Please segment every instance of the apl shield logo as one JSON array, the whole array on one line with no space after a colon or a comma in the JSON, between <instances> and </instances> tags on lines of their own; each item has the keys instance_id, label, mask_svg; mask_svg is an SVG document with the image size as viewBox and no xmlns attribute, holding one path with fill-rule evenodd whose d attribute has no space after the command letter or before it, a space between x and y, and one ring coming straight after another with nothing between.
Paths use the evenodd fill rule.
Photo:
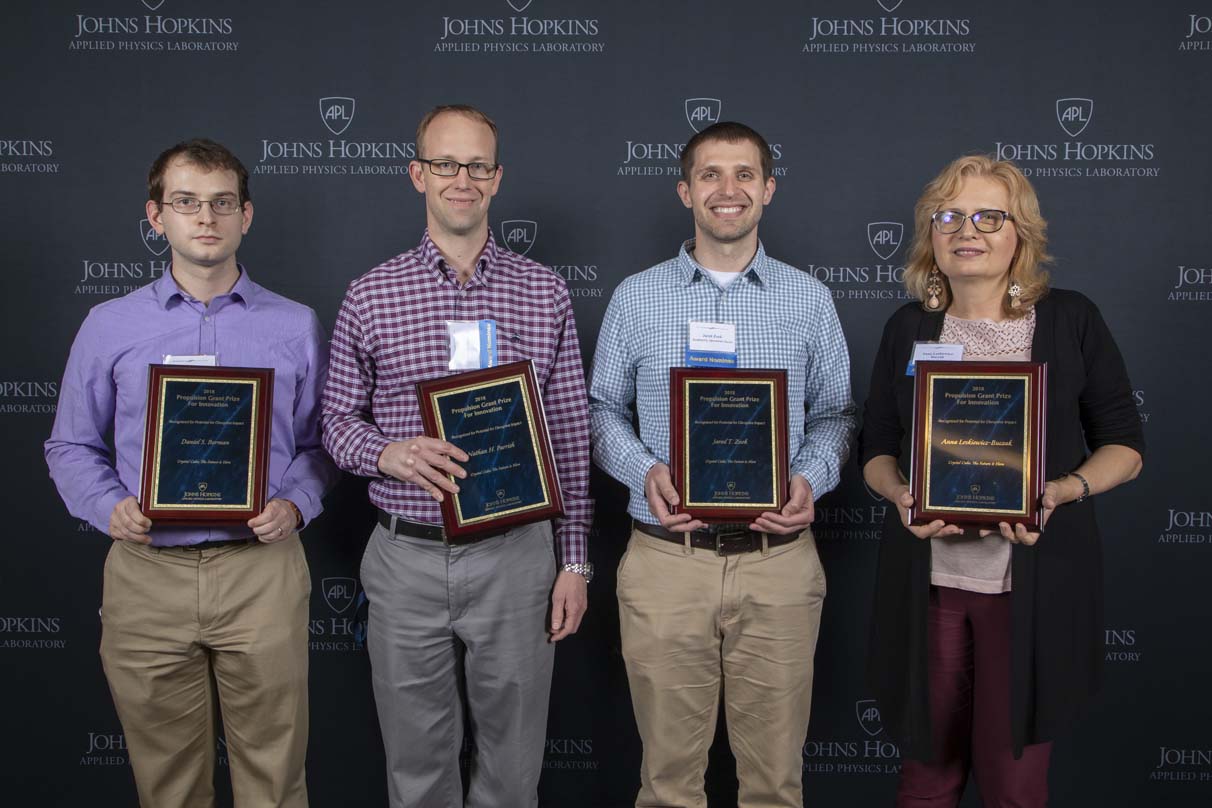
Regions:
<instances>
[{"instance_id":1,"label":"apl shield logo","mask_svg":"<svg viewBox=\"0 0 1212 808\"><path fill-rule=\"evenodd\" d=\"M1089 124L1092 117L1093 107L1093 100L1084 98L1064 98L1056 100L1057 119L1064 131L1071 137L1077 137Z\"/></svg>"},{"instance_id":2,"label":"apl shield logo","mask_svg":"<svg viewBox=\"0 0 1212 808\"><path fill-rule=\"evenodd\" d=\"M322 579L322 590L325 601L335 614L341 614L353 604L356 592L357 584L356 579L349 577L330 577Z\"/></svg>"},{"instance_id":3,"label":"apl shield logo","mask_svg":"<svg viewBox=\"0 0 1212 808\"><path fill-rule=\"evenodd\" d=\"M506 0L509 6L516 12L520 13L526 10L532 2L534 0Z\"/></svg>"},{"instance_id":4,"label":"apl shield logo","mask_svg":"<svg viewBox=\"0 0 1212 808\"><path fill-rule=\"evenodd\" d=\"M339 137L351 124L355 113L355 99L347 97L328 97L320 99L320 107L322 119L328 130Z\"/></svg>"},{"instance_id":5,"label":"apl shield logo","mask_svg":"<svg viewBox=\"0 0 1212 808\"><path fill-rule=\"evenodd\" d=\"M521 255L526 255L533 246L537 237L537 223L530 220L507 220L502 222L501 229L502 240L510 250Z\"/></svg>"},{"instance_id":6,"label":"apl shield logo","mask_svg":"<svg viewBox=\"0 0 1212 808\"><path fill-rule=\"evenodd\" d=\"M869 222L867 229L869 243L874 252L883 260L889 260L900 246L903 238L903 224L898 222L886 222Z\"/></svg>"},{"instance_id":7,"label":"apl shield logo","mask_svg":"<svg viewBox=\"0 0 1212 808\"><path fill-rule=\"evenodd\" d=\"M164 0L142 0L142 4L151 11L156 11L163 4Z\"/></svg>"},{"instance_id":8,"label":"apl shield logo","mask_svg":"<svg viewBox=\"0 0 1212 808\"><path fill-rule=\"evenodd\" d=\"M872 699L858 700L855 705L856 715L861 727L868 735L873 736L880 734L883 730L880 712L876 701Z\"/></svg>"},{"instance_id":9,"label":"apl shield logo","mask_svg":"<svg viewBox=\"0 0 1212 808\"><path fill-rule=\"evenodd\" d=\"M877 0L879 6L885 10L885 11L890 13L894 11L902 4L903 0Z\"/></svg>"},{"instance_id":10,"label":"apl shield logo","mask_svg":"<svg viewBox=\"0 0 1212 808\"><path fill-rule=\"evenodd\" d=\"M685 100L685 111L688 122L693 129L697 132L711 125L719 122L720 118L722 105L720 99L704 98L691 98Z\"/></svg>"},{"instance_id":11,"label":"apl shield logo","mask_svg":"<svg viewBox=\"0 0 1212 808\"><path fill-rule=\"evenodd\" d=\"M885 501L885 498L873 490L868 484L864 478L863 480L863 485L869 496L873 499L877 501Z\"/></svg>"},{"instance_id":12,"label":"apl shield logo","mask_svg":"<svg viewBox=\"0 0 1212 808\"><path fill-rule=\"evenodd\" d=\"M149 251L154 255L159 256L164 254L169 248L169 244L165 235L159 233L153 228L148 219L144 218L139 223L141 239Z\"/></svg>"}]
</instances>

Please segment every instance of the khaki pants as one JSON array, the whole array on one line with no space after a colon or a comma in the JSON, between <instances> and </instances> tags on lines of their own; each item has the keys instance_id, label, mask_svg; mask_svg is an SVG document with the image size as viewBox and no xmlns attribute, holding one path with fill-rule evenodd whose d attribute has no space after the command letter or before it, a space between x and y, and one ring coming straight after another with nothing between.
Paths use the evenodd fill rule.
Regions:
<instances>
[{"instance_id":1,"label":"khaki pants","mask_svg":"<svg viewBox=\"0 0 1212 808\"><path fill-rule=\"evenodd\" d=\"M704 778L709 748L714 735L721 687L731 748L736 759L740 808L802 807L802 755L810 714L814 654L826 582L810 529L794 542L762 552L721 557L712 551L693 550L634 531L617 573L622 645L638 729L644 746L637 808L701 808L706 805Z\"/></svg>"},{"instance_id":2,"label":"khaki pants","mask_svg":"<svg viewBox=\"0 0 1212 808\"><path fill-rule=\"evenodd\" d=\"M101 658L126 739L142 808L206 808L214 805L213 770L216 754L215 706L212 694L217 691L223 719L236 808L304 808L307 804L304 768L307 739L308 608L310 577L300 541L296 534L276 544L231 545L212 549L157 548L115 540L105 563L102 617Z\"/></svg>"}]
</instances>

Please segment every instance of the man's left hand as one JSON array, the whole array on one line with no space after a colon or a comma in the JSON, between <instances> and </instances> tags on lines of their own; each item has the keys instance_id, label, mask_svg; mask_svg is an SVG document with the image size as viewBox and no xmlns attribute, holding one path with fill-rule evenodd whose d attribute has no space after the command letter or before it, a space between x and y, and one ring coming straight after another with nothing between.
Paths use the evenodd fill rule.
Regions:
<instances>
[{"instance_id":1,"label":"man's left hand","mask_svg":"<svg viewBox=\"0 0 1212 808\"><path fill-rule=\"evenodd\" d=\"M814 503L811 485L801 476L797 474L791 476L789 484L789 499L780 512L767 511L748 526L752 531L787 535L802 532L810 525L814 518Z\"/></svg>"},{"instance_id":2,"label":"man's left hand","mask_svg":"<svg viewBox=\"0 0 1212 808\"><path fill-rule=\"evenodd\" d=\"M289 500L275 498L268 501L264 510L257 516L249 520L247 524L254 532L258 540L263 543L273 543L284 539L293 533L298 525L298 521L295 508Z\"/></svg>"},{"instance_id":3,"label":"man's left hand","mask_svg":"<svg viewBox=\"0 0 1212 808\"><path fill-rule=\"evenodd\" d=\"M549 641L554 643L577 632L587 608L587 582L584 576L579 573L561 570L558 574L552 591L551 602L551 618Z\"/></svg>"}]
</instances>

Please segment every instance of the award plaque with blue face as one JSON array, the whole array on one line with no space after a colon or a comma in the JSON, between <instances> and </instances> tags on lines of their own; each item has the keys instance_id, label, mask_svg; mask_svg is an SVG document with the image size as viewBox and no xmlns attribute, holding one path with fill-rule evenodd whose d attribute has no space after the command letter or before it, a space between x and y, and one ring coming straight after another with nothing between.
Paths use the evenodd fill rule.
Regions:
<instances>
[{"instance_id":1,"label":"award plaque with blue face","mask_svg":"<svg viewBox=\"0 0 1212 808\"><path fill-rule=\"evenodd\" d=\"M274 369L263 368L211 367L169 365L150 365L140 502L142 513L154 521L221 525L246 521L259 514L265 507Z\"/></svg>"},{"instance_id":2,"label":"award plaque with blue face","mask_svg":"<svg viewBox=\"0 0 1212 808\"><path fill-rule=\"evenodd\" d=\"M999 522L1022 524L1032 532L1041 529L1039 503L1043 491L1045 367L1041 362L951 362L923 361L916 364L914 421L910 488L916 504L910 509L911 524L926 524L939 519L949 523L995 529Z\"/></svg>"},{"instance_id":3,"label":"award plaque with blue face","mask_svg":"<svg viewBox=\"0 0 1212 808\"><path fill-rule=\"evenodd\" d=\"M779 511L787 501L788 472L787 387L785 370L678 367L670 368L671 473L681 502L675 509L710 523L750 522L766 511Z\"/></svg>"},{"instance_id":4,"label":"award plaque with blue face","mask_svg":"<svg viewBox=\"0 0 1212 808\"><path fill-rule=\"evenodd\" d=\"M459 487L459 493L445 496L441 504L445 534L451 542L563 515L562 499L547 426L532 364L526 360L417 383L418 403L426 435L452 443L470 457L462 466L468 475L462 479L451 478Z\"/></svg>"}]
</instances>

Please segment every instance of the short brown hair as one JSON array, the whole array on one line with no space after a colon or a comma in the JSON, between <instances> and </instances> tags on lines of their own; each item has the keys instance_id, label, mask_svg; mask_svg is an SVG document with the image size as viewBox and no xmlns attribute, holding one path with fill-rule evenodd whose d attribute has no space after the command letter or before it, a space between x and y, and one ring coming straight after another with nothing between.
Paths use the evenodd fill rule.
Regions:
<instances>
[{"instance_id":1,"label":"short brown hair","mask_svg":"<svg viewBox=\"0 0 1212 808\"><path fill-rule=\"evenodd\" d=\"M499 134L495 122L480 110L470 105L459 104L437 106L427 112L418 125L416 133L416 151L418 157L428 157L423 152L422 143L425 132L434 119L443 114L449 113L462 115L484 124L491 130L494 141L494 152L493 159L494 163L498 161L499 153Z\"/></svg>"},{"instance_id":2,"label":"short brown hair","mask_svg":"<svg viewBox=\"0 0 1212 808\"><path fill-rule=\"evenodd\" d=\"M248 171L237 157L223 145L206 138L195 138L177 144L162 152L153 163L149 171L148 180L149 200L163 202L164 186L164 176L170 163L177 157L181 157L187 162L192 163L208 171L219 170L232 170L238 177L239 203L251 201L248 184Z\"/></svg>"},{"instance_id":3,"label":"short brown hair","mask_svg":"<svg viewBox=\"0 0 1212 808\"><path fill-rule=\"evenodd\" d=\"M759 151L763 180L770 178L773 173L773 155L768 142L757 132L747 125L737 122L726 121L714 124L694 135L686 144L680 156L683 180L689 181L691 171L693 167L695 152L702 143L713 140L734 143L746 141L753 143Z\"/></svg>"},{"instance_id":4,"label":"short brown hair","mask_svg":"<svg viewBox=\"0 0 1212 808\"><path fill-rule=\"evenodd\" d=\"M925 304L928 297L929 275L936 265L932 242L932 215L939 210L941 205L957 196L964 181L971 176L985 177L998 181L1006 188L1009 198L1009 208L1018 239L1009 274L1010 282L1017 282L1021 286L1020 308L1011 308L1009 296L1003 298L1003 311L1008 318L1017 318L1026 314L1030 306L1047 294L1049 276L1044 266L1052 260L1047 251L1046 222L1041 213L1037 195L1030 182L1013 162L998 160L988 155L969 155L954 160L926 185L915 207L915 233L904 275L906 289ZM942 274L941 308L946 309L952 298L949 281Z\"/></svg>"}]
</instances>

